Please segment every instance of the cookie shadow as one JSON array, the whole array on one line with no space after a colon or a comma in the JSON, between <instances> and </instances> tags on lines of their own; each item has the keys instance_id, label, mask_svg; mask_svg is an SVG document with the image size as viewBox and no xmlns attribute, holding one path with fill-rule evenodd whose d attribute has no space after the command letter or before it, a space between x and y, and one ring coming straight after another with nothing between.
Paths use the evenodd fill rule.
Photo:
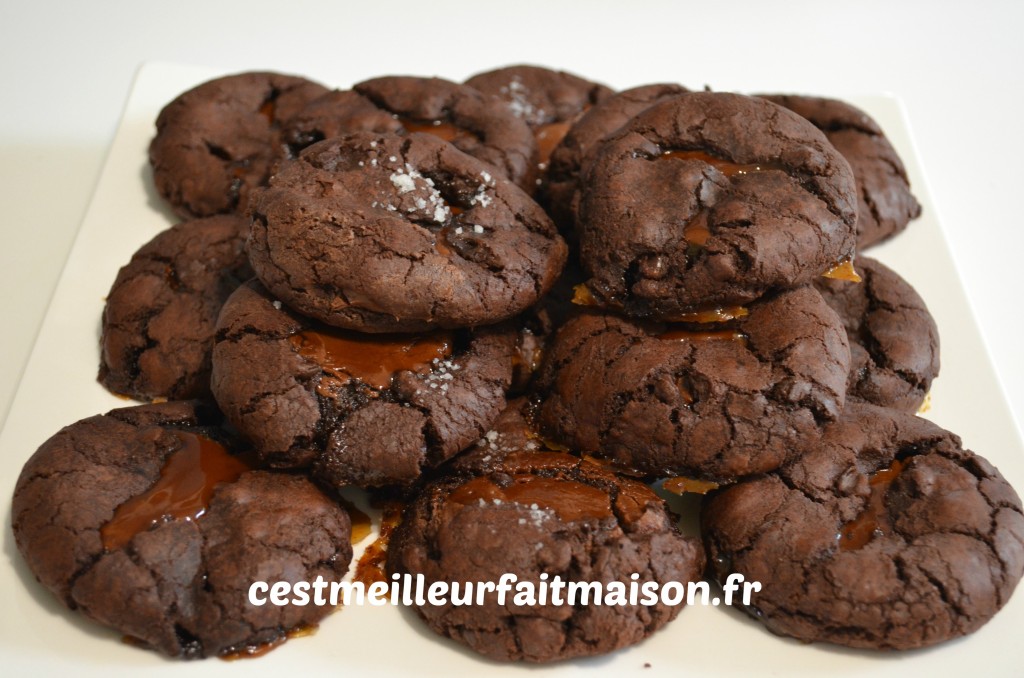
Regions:
<instances>
[{"instance_id":1,"label":"cookie shadow","mask_svg":"<svg viewBox=\"0 0 1024 678\"><path fill-rule=\"evenodd\" d=\"M35 578L18 550L11 526L11 512L9 508L5 513L5 525L3 550L10 568L15 574L23 590L31 596L33 603L46 613L48 618L47 625L51 623L56 624L58 618L85 634L94 638L101 639L105 642L119 642L122 636L113 630L94 623L65 607L52 592L48 590Z\"/></svg>"},{"instance_id":2,"label":"cookie shadow","mask_svg":"<svg viewBox=\"0 0 1024 678\"><path fill-rule=\"evenodd\" d=\"M160 214L166 219L168 226L172 226L184 220L174 212L169 205L158 192L154 184L152 170L149 164L144 162L139 169L139 174L146 197L146 202L149 207Z\"/></svg>"}]
</instances>

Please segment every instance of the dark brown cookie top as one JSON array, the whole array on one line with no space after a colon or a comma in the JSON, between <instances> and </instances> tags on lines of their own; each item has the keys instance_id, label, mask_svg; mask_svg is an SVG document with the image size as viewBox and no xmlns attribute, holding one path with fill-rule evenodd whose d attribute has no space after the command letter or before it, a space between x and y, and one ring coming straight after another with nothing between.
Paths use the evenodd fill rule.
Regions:
<instances>
[{"instance_id":1,"label":"dark brown cookie top","mask_svg":"<svg viewBox=\"0 0 1024 678\"><path fill-rule=\"evenodd\" d=\"M68 607L168 655L188 657L218 656L282 640L289 630L314 624L332 610L322 606L249 605L247 592L252 581L310 581L319 576L335 581L344 575L352 555L348 514L303 477L252 470L232 453L234 443L219 426L216 410L184 401L115 410L70 425L45 442L23 468L15 490L12 509L13 528L18 547L35 576Z\"/></svg>"},{"instance_id":2,"label":"dark brown cookie top","mask_svg":"<svg viewBox=\"0 0 1024 678\"><path fill-rule=\"evenodd\" d=\"M680 95L649 108L600 145L587 169L578 220L582 264L591 276L587 287L600 304L635 315L670 318L700 305L746 303L771 290L804 285L853 255L855 246L856 190L850 166L817 128L793 112L758 98L722 93L698 92Z\"/></svg>"},{"instance_id":3,"label":"dark brown cookie top","mask_svg":"<svg viewBox=\"0 0 1024 678\"><path fill-rule=\"evenodd\" d=\"M522 186L526 185L535 153L534 137L528 126L509 111L499 99L482 93L471 87L442 79L407 76L391 76L372 79L356 84L352 89L381 110L393 115L402 129L385 130L392 132L426 132L450 142L462 151L487 164L490 172ZM358 130L338 130L348 134ZM340 115L348 114L339 108Z\"/></svg>"},{"instance_id":4,"label":"dark brown cookie top","mask_svg":"<svg viewBox=\"0 0 1024 678\"><path fill-rule=\"evenodd\" d=\"M850 355L841 321L812 287L803 287L755 302L729 322L674 325L644 324L611 315L585 314L568 321L556 335L538 377L537 389L544 399L539 415L540 430L548 437L575 450L612 461L618 467L658 476L686 476L721 482L773 469L816 442L822 427L842 412Z\"/></svg>"},{"instance_id":5,"label":"dark brown cookie top","mask_svg":"<svg viewBox=\"0 0 1024 678\"><path fill-rule=\"evenodd\" d=\"M910 191L909 181L903 163L877 123L863 111L845 102L825 98L791 95L761 95L766 99L794 111L807 119L824 132L831 143L850 163L857 183L858 195L857 247L861 251L904 230L909 222L921 215L921 207Z\"/></svg>"},{"instance_id":6,"label":"dark brown cookie top","mask_svg":"<svg viewBox=\"0 0 1024 678\"><path fill-rule=\"evenodd\" d=\"M521 396L508 401L506 406L484 434L472 445L452 459L439 470L444 473L470 473L476 475L492 471L500 466L509 455L545 452L553 451L540 437L535 423L537 403L527 396Z\"/></svg>"},{"instance_id":7,"label":"dark brown cookie top","mask_svg":"<svg viewBox=\"0 0 1024 678\"><path fill-rule=\"evenodd\" d=\"M610 96L595 104L575 122L551 154L542 201L546 204L554 220L564 232L570 231L575 225L578 181L585 159L601 140L620 129L634 117L656 103L689 91L684 87L674 84L652 84L629 89Z\"/></svg>"},{"instance_id":8,"label":"dark brown cookie top","mask_svg":"<svg viewBox=\"0 0 1024 678\"><path fill-rule=\"evenodd\" d=\"M863 280L860 284L823 278L816 281L815 286L830 306L837 312L846 328L851 350L851 368L847 391L848 397L914 413L920 408L940 367L939 334L935 323L924 302L914 289L896 273L875 260L860 255L855 262L855 270Z\"/></svg>"},{"instance_id":9,"label":"dark brown cookie top","mask_svg":"<svg viewBox=\"0 0 1024 678\"><path fill-rule=\"evenodd\" d=\"M598 584L604 588L611 582L628 582L634 573L638 582L687 582L700 578L705 561L698 540L681 536L663 501L644 484L617 476L597 466L565 454L530 454L508 456L502 466L485 475L450 477L428 485L407 508L388 548L388 573L423 575L427 582L499 582L506 572L537 586L544 579ZM497 661L548 662L604 654L639 642L678 615L682 606L630 604L560 604L515 605L510 596L503 606L492 592L481 605L418 605L419 614L433 630Z\"/></svg>"},{"instance_id":10,"label":"dark brown cookie top","mask_svg":"<svg viewBox=\"0 0 1024 678\"><path fill-rule=\"evenodd\" d=\"M508 319L534 304L553 284L565 261L567 248L544 211L513 183L492 175L487 166L434 136L419 133L407 136L363 133L321 142L306 149L297 160L284 164L267 187L254 192L251 208L253 219L248 251L254 269L267 288L293 308L331 325L372 332L405 331L485 325Z\"/></svg>"},{"instance_id":11,"label":"dark brown cookie top","mask_svg":"<svg viewBox=\"0 0 1024 678\"><path fill-rule=\"evenodd\" d=\"M842 419L828 428L816 449L772 474L737 484L709 496L702 513L702 529L713 573L721 582L733 572L763 584L750 613L773 632L807 641L823 641L860 648L905 649L924 647L975 631L997 612L1009 598L1024 570L1024 517L1018 495L994 467L977 454L963 450L958 437L919 417L862 403L850 403Z\"/></svg>"},{"instance_id":12,"label":"dark brown cookie top","mask_svg":"<svg viewBox=\"0 0 1024 678\"><path fill-rule=\"evenodd\" d=\"M280 131L281 124L311 100L327 91L325 87L300 77L261 72L249 72L220 78L206 82L182 94L163 108L156 122L157 132L149 147L149 157L157 190L181 217L190 218L245 210L250 190L266 183L272 165L283 153Z\"/></svg>"},{"instance_id":13,"label":"dark brown cookie top","mask_svg":"<svg viewBox=\"0 0 1024 678\"><path fill-rule=\"evenodd\" d=\"M223 303L240 282L253 276L244 249L249 225L248 220L232 215L222 215L184 222L162 232L138 250L127 265L121 268L107 297L102 319L101 354L99 381L112 392L143 400L158 398L181 399L209 396L210 353L212 349L217 316Z\"/></svg>"},{"instance_id":14,"label":"dark brown cookie top","mask_svg":"<svg viewBox=\"0 0 1024 678\"><path fill-rule=\"evenodd\" d=\"M587 109L613 94L613 90L604 85L587 80L571 73L530 65L514 65L477 74L466 80L465 84L487 94L493 95L503 100L512 112L532 128L571 120Z\"/></svg>"},{"instance_id":15,"label":"dark brown cookie top","mask_svg":"<svg viewBox=\"0 0 1024 678\"><path fill-rule=\"evenodd\" d=\"M478 74L468 79L466 84L504 101L513 114L524 121L533 131L537 147L537 164L533 183L542 190L546 183L546 172L552 153L576 120L590 108L613 94L610 88L569 73L531 65L515 65Z\"/></svg>"},{"instance_id":16,"label":"dark brown cookie top","mask_svg":"<svg viewBox=\"0 0 1024 678\"><path fill-rule=\"evenodd\" d=\"M212 391L229 421L254 444L263 462L275 467L311 466L313 476L329 486L357 485L361 486L406 485L480 438L502 410L511 377L515 332L502 326L418 335L368 335L329 328L290 311L254 281L237 289L221 311L213 357Z\"/></svg>"}]
</instances>

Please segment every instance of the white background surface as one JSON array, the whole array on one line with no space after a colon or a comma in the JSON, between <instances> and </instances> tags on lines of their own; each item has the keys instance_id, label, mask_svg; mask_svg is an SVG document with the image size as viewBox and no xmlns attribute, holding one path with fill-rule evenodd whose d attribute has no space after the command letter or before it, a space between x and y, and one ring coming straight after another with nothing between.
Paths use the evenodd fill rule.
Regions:
<instances>
[{"instance_id":1,"label":"white background surface","mask_svg":"<svg viewBox=\"0 0 1024 678\"><path fill-rule=\"evenodd\" d=\"M228 70L267 68L304 74L336 86L387 73L439 74L456 80L493 66L522 61L562 67L616 86L662 81L745 91L787 91L842 95L892 92L904 102L935 208L1018 422L1024 419L1024 358L1017 347L1022 323L1015 289L1024 239L1017 213L1024 176L1024 138L1017 118L1024 102L1024 48L1018 35L1024 27L1024 4L909 3L895 7L865 1L841 8L807 2L782 5L736 1L698 8L676 3L621 10L622 2L553 7L553 2L518 3L513 11L491 3L391 2L379 7L345 7L340 3L143 3L36 3L19 6L0 0L0 248L0 350L0 415L5 412L105 156L135 72L143 61L164 60ZM54 379L53 398L62 398L62 383ZM109 281L113 273L105 268L96 274ZM992 401L992 393L977 393L977 400ZM944 337L958 329L945 322ZM53 350L54 362L68 358ZM1005 649L1020 656L1021 646Z\"/></svg>"}]
</instances>

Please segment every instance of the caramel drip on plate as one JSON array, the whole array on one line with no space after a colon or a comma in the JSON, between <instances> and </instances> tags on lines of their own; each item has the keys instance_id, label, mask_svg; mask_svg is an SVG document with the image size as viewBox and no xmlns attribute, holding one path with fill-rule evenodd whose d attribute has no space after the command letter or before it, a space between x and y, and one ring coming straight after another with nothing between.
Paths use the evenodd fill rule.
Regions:
<instances>
[{"instance_id":1,"label":"caramel drip on plate","mask_svg":"<svg viewBox=\"0 0 1024 678\"><path fill-rule=\"evenodd\" d=\"M890 467L873 473L869 479L870 495L864 509L859 516L842 527L837 537L840 550L853 550L861 548L877 536L884 536L891 533L892 525L885 507L885 497L890 487L905 467L905 462L895 460Z\"/></svg>"},{"instance_id":2,"label":"caramel drip on plate","mask_svg":"<svg viewBox=\"0 0 1024 678\"><path fill-rule=\"evenodd\" d=\"M742 343L746 343L748 336L744 333L733 330L710 330L704 331L682 330L670 330L658 335L658 338L667 341L733 341Z\"/></svg>"},{"instance_id":3,"label":"caramel drip on plate","mask_svg":"<svg viewBox=\"0 0 1024 678\"><path fill-rule=\"evenodd\" d=\"M452 354L453 339L450 333L440 332L422 335L363 334L336 329L321 328L316 330L308 330L292 335L289 339L292 345L300 355L315 362L342 385L354 379L380 390L390 387L394 373L407 370L422 373L429 371L435 360L443 360Z\"/></svg>"},{"instance_id":4,"label":"caramel drip on plate","mask_svg":"<svg viewBox=\"0 0 1024 678\"><path fill-rule=\"evenodd\" d=\"M369 516L364 512L358 508L350 501L340 497L339 502L348 514L350 518L351 526L350 544L355 544L359 543L369 535L371 530L371 521Z\"/></svg>"},{"instance_id":5,"label":"caramel drip on plate","mask_svg":"<svg viewBox=\"0 0 1024 678\"><path fill-rule=\"evenodd\" d=\"M220 656L220 659L227 661L233 661L241 659L251 659L261 657L280 646L290 639L314 635L318 631L318 626L314 625L295 627L283 635L269 642L255 645L249 645Z\"/></svg>"},{"instance_id":6,"label":"caramel drip on plate","mask_svg":"<svg viewBox=\"0 0 1024 678\"><path fill-rule=\"evenodd\" d=\"M394 530L400 522L403 509L403 505L396 501L387 501L381 506L382 510L381 522L378 537L365 550L357 563L353 577L353 581L362 582L366 588L377 582L390 583L387 577L385 569L388 543Z\"/></svg>"},{"instance_id":7,"label":"caramel drip on plate","mask_svg":"<svg viewBox=\"0 0 1024 678\"><path fill-rule=\"evenodd\" d=\"M173 433L181 442L181 447L167 457L156 484L144 493L130 499L119 506L111 519L99 530L105 550L113 551L129 543L135 535L148 529L158 522L173 520L197 520L206 512L216 487L221 483L234 481L251 467L243 461L232 455L220 444L206 437L183 431Z\"/></svg>"}]
</instances>

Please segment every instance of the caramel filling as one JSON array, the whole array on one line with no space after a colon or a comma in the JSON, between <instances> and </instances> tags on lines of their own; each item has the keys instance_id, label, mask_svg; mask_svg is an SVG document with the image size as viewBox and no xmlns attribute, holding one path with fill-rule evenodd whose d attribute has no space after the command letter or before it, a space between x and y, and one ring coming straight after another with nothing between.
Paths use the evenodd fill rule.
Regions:
<instances>
[{"instance_id":1,"label":"caramel filling","mask_svg":"<svg viewBox=\"0 0 1024 678\"><path fill-rule=\"evenodd\" d=\"M667 341L733 341L745 344L748 340L748 336L741 332L733 330L712 330L704 331L684 330L681 329L677 330L670 330L658 335L658 338Z\"/></svg>"},{"instance_id":2,"label":"caramel filling","mask_svg":"<svg viewBox=\"0 0 1024 678\"><path fill-rule=\"evenodd\" d=\"M575 305L588 306L593 306L597 305L597 302L590 291L585 284L581 283L574 286L573 288L574 294L571 302Z\"/></svg>"},{"instance_id":3,"label":"caramel filling","mask_svg":"<svg viewBox=\"0 0 1024 678\"><path fill-rule=\"evenodd\" d=\"M906 463L895 459L890 467L873 473L869 479L870 494L866 506L859 516L842 527L837 537L840 550L855 550L863 547L876 537L884 536L892 532L892 524L885 507L885 497L890 487L905 467Z\"/></svg>"},{"instance_id":4,"label":"caramel filling","mask_svg":"<svg viewBox=\"0 0 1024 678\"><path fill-rule=\"evenodd\" d=\"M684 477L674 477L665 479L662 485L663 489L674 494L679 495L686 493L704 494L719 487L718 483L702 480Z\"/></svg>"},{"instance_id":5,"label":"caramel filling","mask_svg":"<svg viewBox=\"0 0 1024 678\"><path fill-rule=\"evenodd\" d=\"M561 142L571 128L573 123L572 119L567 121L555 122L538 126L534 131L538 155L538 163L542 168L546 167L554 150Z\"/></svg>"},{"instance_id":6,"label":"caramel filling","mask_svg":"<svg viewBox=\"0 0 1024 678\"><path fill-rule=\"evenodd\" d=\"M158 522L174 520L196 520L205 514L216 487L221 483L234 481L251 467L243 461L232 455L220 444L206 437L178 430L175 434L181 442L181 447L168 456L161 471L160 477L154 486L144 493L128 500L117 508L112 518L100 530L103 545L106 551L113 551L129 543L135 535L148 529Z\"/></svg>"},{"instance_id":7,"label":"caramel filling","mask_svg":"<svg viewBox=\"0 0 1024 678\"><path fill-rule=\"evenodd\" d=\"M454 490L448 497L452 502L468 506L481 503L492 503L512 502L529 508L553 510L564 522L605 519L613 516L609 495L601 490L573 480L543 477L527 473L519 473L512 476L512 483L506 487L501 487L486 477L477 477Z\"/></svg>"},{"instance_id":8,"label":"caramel filling","mask_svg":"<svg viewBox=\"0 0 1024 678\"><path fill-rule=\"evenodd\" d=\"M726 176L730 177L770 170L778 170L785 171L785 167L778 163L736 163L719 158L704 151L694 150L672 150L663 153L658 159L696 160L712 166Z\"/></svg>"},{"instance_id":9,"label":"caramel filling","mask_svg":"<svg viewBox=\"0 0 1024 678\"><path fill-rule=\"evenodd\" d=\"M725 307L717 307L702 309L697 309L679 314L673 318L673 321L687 323L712 323L725 322L745 317L749 314L748 308L740 306L729 306Z\"/></svg>"},{"instance_id":10,"label":"caramel filling","mask_svg":"<svg viewBox=\"0 0 1024 678\"><path fill-rule=\"evenodd\" d=\"M375 335L363 334L336 329L321 328L317 330L307 330L291 336L289 340L299 354L316 363L337 382L333 385L343 385L354 379L365 383L378 390L389 388L396 372L405 371L424 373L430 371L434 360L443 360L452 354L453 338L450 333L440 332L424 335Z\"/></svg>"},{"instance_id":11,"label":"caramel filling","mask_svg":"<svg viewBox=\"0 0 1024 678\"><path fill-rule=\"evenodd\" d=\"M736 163L719 158L704 151L696 150L671 150L663 153L658 159L670 159L698 161L709 165L728 177L743 175L769 170L785 170L784 166L778 163ZM705 213L701 212L683 226L683 235L690 247L697 249L704 247L711 234Z\"/></svg>"},{"instance_id":12,"label":"caramel filling","mask_svg":"<svg viewBox=\"0 0 1024 678\"><path fill-rule=\"evenodd\" d=\"M852 260L848 259L834 266L823 274L822 277L831 279L844 280L856 283L862 282L862 278L857 273L854 268Z\"/></svg>"},{"instance_id":13,"label":"caramel filling","mask_svg":"<svg viewBox=\"0 0 1024 678\"><path fill-rule=\"evenodd\" d=\"M418 121L403 117L398 117L399 121L409 135L410 134L419 132L433 135L447 142L451 142L457 138L466 135L466 131L450 123L439 120L429 121Z\"/></svg>"}]
</instances>

